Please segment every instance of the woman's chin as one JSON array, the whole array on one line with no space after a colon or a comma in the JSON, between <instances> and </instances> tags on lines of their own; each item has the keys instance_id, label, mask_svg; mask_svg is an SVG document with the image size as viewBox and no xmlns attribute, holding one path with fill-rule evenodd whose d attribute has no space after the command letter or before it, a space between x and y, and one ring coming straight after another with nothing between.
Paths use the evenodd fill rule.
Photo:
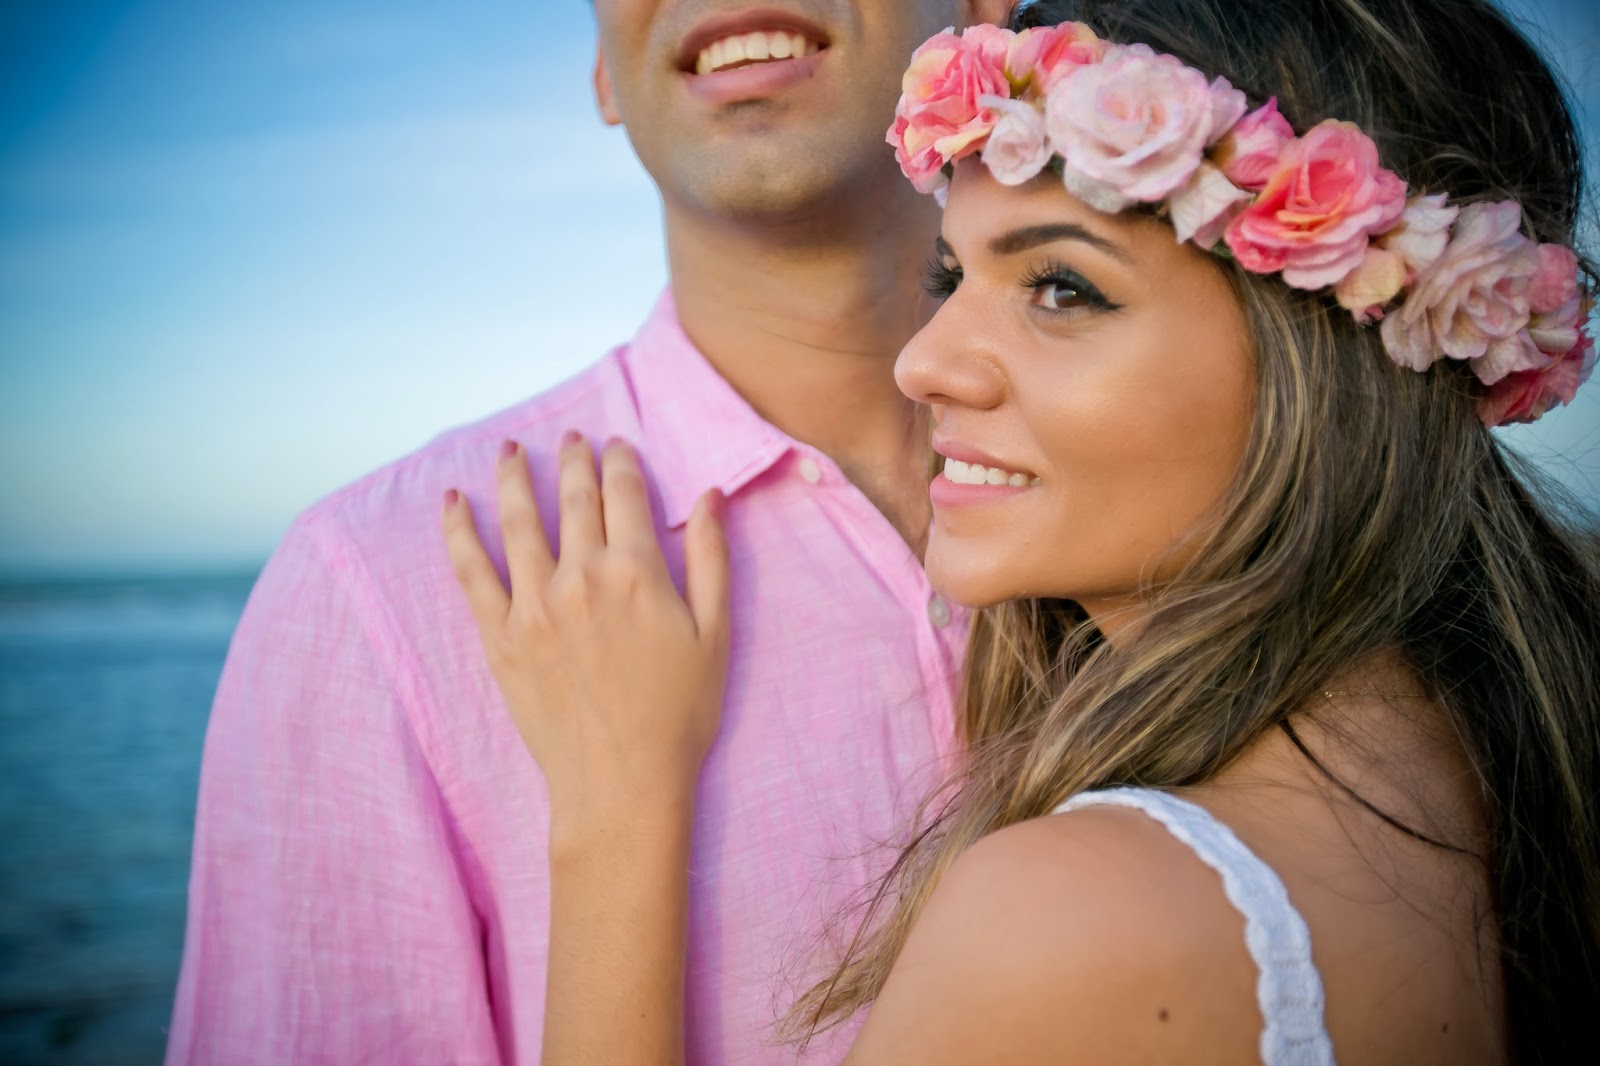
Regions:
<instances>
[{"instance_id":1,"label":"woman's chin","mask_svg":"<svg viewBox=\"0 0 1600 1066\"><path fill-rule=\"evenodd\" d=\"M952 560L941 560L931 549L925 564L930 583L936 592L946 600L970 609L990 607L1017 596L1019 591L1007 586L994 574L984 569L958 563Z\"/></svg>"}]
</instances>

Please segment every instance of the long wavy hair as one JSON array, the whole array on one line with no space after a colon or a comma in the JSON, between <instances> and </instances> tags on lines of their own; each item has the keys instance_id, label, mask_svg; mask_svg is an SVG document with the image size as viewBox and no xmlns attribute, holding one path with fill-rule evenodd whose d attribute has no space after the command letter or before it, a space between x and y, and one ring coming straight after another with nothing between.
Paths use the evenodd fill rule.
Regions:
<instances>
[{"instance_id":1,"label":"long wavy hair","mask_svg":"<svg viewBox=\"0 0 1600 1066\"><path fill-rule=\"evenodd\" d=\"M1449 359L1421 375L1388 360L1376 335L1326 299L1238 269L1219 257L1251 326L1258 385L1252 433L1236 477L1191 563L1148 596L1148 619L1113 649L1069 600L1019 600L978 612L971 633L959 718L965 752L958 774L928 802L887 876L833 926L839 956L826 976L796 1000L783 1033L799 1041L845 1021L876 997L922 906L950 863L985 834L1047 813L1076 792L1120 785L1181 788L1211 779L1342 673L1375 653L1399 650L1456 727L1479 778L1491 834L1488 862L1513 1057L1523 1064L1563 1061L1562 1050L1588 1040L1600 988L1600 588L1593 552L1594 518L1570 503L1563 514L1475 414L1477 385ZM1142 41L1236 85L1258 103L1272 96L1298 131L1329 117L1357 122L1413 190L1447 192L1454 203L1517 199L1532 238L1574 246L1582 182L1578 137L1558 79L1520 31L1484 0L1037 0L1014 15L1013 28L1081 20L1112 41Z\"/></svg>"}]
</instances>

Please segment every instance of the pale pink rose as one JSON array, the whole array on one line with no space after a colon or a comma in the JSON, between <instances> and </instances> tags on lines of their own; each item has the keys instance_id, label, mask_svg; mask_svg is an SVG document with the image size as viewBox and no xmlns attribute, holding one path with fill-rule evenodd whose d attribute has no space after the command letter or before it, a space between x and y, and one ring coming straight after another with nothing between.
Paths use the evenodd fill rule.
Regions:
<instances>
[{"instance_id":1,"label":"pale pink rose","mask_svg":"<svg viewBox=\"0 0 1600 1066\"><path fill-rule=\"evenodd\" d=\"M1054 83L1072 68L1098 62L1107 47L1089 27L1080 23L1069 22L1053 26L1028 28L1015 35L1011 41L1005 67L1016 96L1030 86L1036 94L1043 96Z\"/></svg>"},{"instance_id":2,"label":"pale pink rose","mask_svg":"<svg viewBox=\"0 0 1600 1066\"><path fill-rule=\"evenodd\" d=\"M1512 372L1490 388L1479 404L1479 417L1485 426L1494 426L1535 421L1554 406L1570 404L1580 386L1591 377L1596 363L1594 344L1581 329L1572 348L1542 369Z\"/></svg>"},{"instance_id":3,"label":"pale pink rose","mask_svg":"<svg viewBox=\"0 0 1600 1066\"><path fill-rule=\"evenodd\" d=\"M1069 191L1097 210L1115 212L1134 202L1157 203L1185 185L1199 166L1220 105L1204 75L1168 55L1158 55L1145 45L1110 46L1100 63L1073 67L1052 85L1046 98L1046 121L1051 144L1063 157L1065 183Z\"/></svg>"},{"instance_id":4,"label":"pale pink rose","mask_svg":"<svg viewBox=\"0 0 1600 1066\"><path fill-rule=\"evenodd\" d=\"M1515 201L1472 204L1461 209L1451 239L1439 257L1419 275L1403 303L1383 320L1382 337L1388 353L1398 364L1422 371L1442 356L1472 361L1473 370L1487 384L1493 384L1508 373L1541 368L1548 361L1524 331L1529 321L1527 291L1539 259L1535 244L1520 233L1521 209Z\"/></svg>"},{"instance_id":5,"label":"pale pink rose","mask_svg":"<svg viewBox=\"0 0 1600 1066\"><path fill-rule=\"evenodd\" d=\"M1385 307L1399 292L1405 283L1407 272L1405 261L1399 253L1372 245L1367 250L1360 264L1335 286L1335 295L1340 305L1351 311L1358 322L1365 323L1383 317Z\"/></svg>"},{"instance_id":6,"label":"pale pink rose","mask_svg":"<svg viewBox=\"0 0 1600 1066\"><path fill-rule=\"evenodd\" d=\"M1005 70L1007 58L1016 35L1012 30L992 24L978 23L966 28L961 35L962 40L968 47L976 50L984 63Z\"/></svg>"},{"instance_id":7,"label":"pale pink rose","mask_svg":"<svg viewBox=\"0 0 1600 1066\"><path fill-rule=\"evenodd\" d=\"M1371 234L1382 232L1395 222L1405 207L1405 184L1394 174L1379 166L1376 145L1352 123L1328 120L1284 148L1277 168L1252 204L1232 219L1225 232L1226 243L1242 266L1255 273L1281 272L1284 281L1292 286L1313 291L1334 285L1362 263Z\"/></svg>"},{"instance_id":8,"label":"pale pink rose","mask_svg":"<svg viewBox=\"0 0 1600 1066\"><path fill-rule=\"evenodd\" d=\"M1262 189L1276 170L1283 150L1294 140L1294 131L1277 110L1275 96L1261 107L1243 117L1222 136L1212 155L1213 160L1234 185L1255 191Z\"/></svg>"},{"instance_id":9,"label":"pale pink rose","mask_svg":"<svg viewBox=\"0 0 1600 1066\"><path fill-rule=\"evenodd\" d=\"M1004 51L990 47L986 54L984 35L979 34L974 44L946 30L925 42L913 55L912 63L903 76L902 95L886 139L893 146L903 171L920 191L931 192L945 184L944 168L954 161L980 149L997 115L977 102L984 95L1009 96L1009 86L1002 68Z\"/></svg>"},{"instance_id":10,"label":"pale pink rose","mask_svg":"<svg viewBox=\"0 0 1600 1066\"><path fill-rule=\"evenodd\" d=\"M985 95L980 101L983 105L1001 113L982 150L982 159L993 176L1004 185L1021 185L1036 176L1048 163L1053 153L1047 139L1044 115L1040 109L1028 102Z\"/></svg>"},{"instance_id":11,"label":"pale pink rose","mask_svg":"<svg viewBox=\"0 0 1600 1066\"><path fill-rule=\"evenodd\" d=\"M1449 240L1449 229L1459 214L1459 208L1446 205L1444 194L1414 197L1408 202L1397 223L1375 240L1381 246L1400 255L1410 274L1414 276L1433 264L1443 252Z\"/></svg>"},{"instance_id":12,"label":"pale pink rose","mask_svg":"<svg viewBox=\"0 0 1600 1066\"><path fill-rule=\"evenodd\" d=\"M1237 211L1252 198L1252 194L1235 186L1219 169L1203 161L1188 183L1168 199L1169 216L1179 242L1191 240L1203 250L1210 250L1221 237L1226 224Z\"/></svg>"},{"instance_id":13,"label":"pale pink rose","mask_svg":"<svg viewBox=\"0 0 1600 1066\"><path fill-rule=\"evenodd\" d=\"M1217 75L1208 86L1212 107L1211 127L1204 141L1208 148L1214 146L1226 133L1240 122L1248 107L1248 100L1243 92L1234 88L1225 78Z\"/></svg>"}]
</instances>

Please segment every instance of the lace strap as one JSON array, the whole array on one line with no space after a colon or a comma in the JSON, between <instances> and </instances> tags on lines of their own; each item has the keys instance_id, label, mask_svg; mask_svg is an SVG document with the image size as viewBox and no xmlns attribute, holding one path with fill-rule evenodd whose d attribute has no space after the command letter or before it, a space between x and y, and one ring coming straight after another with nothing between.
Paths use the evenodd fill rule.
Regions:
<instances>
[{"instance_id":1,"label":"lace strap","mask_svg":"<svg viewBox=\"0 0 1600 1066\"><path fill-rule=\"evenodd\" d=\"M1312 959L1309 931L1276 873L1244 845L1232 831L1203 808L1165 792L1135 788L1116 788L1079 794L1057 807L1055 814L1095 805L1113 805L1138 809L1161 824L1220 875L1227 898L1245 918L1247 948L1258 969L1257 998L1265 1025L1259 1041L1264 1066L1330 1066L1335 1061L1323 1019L1324 995L1319 973Z\"/></svg>"}]
</instances>

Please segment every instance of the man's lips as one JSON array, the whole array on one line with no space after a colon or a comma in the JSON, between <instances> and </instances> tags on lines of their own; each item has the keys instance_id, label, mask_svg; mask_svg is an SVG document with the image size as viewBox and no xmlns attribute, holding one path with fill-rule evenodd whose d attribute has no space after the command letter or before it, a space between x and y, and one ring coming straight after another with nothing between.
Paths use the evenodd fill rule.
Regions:
<instances>
[{"instance_id":1,"label":"man's lips","mask_svg":"<svg viewBox=\"0 0 1600 1066\"><path fill-rule=\"evenodd\" d=\"M827 31L813 22L779 8L752 8L710 16L697 24L685 35L677 57L679 69L685 73L694 74L701 52L719 41L759 32L797 34L825 50L831 42Z\"/></svg>"},{"instance_id":2,"label":"man's lips","mask_svg":"<svg viewBox=\"0 0 1600 1066\"><path fill-rule=\"evenodd\" d=\"M806 56L778 61L759 62L703 74L684 74L689 92L702 100L716 105L763 99L811 79L827 53L818 52Z\"/></svg>"}]
</instances>

